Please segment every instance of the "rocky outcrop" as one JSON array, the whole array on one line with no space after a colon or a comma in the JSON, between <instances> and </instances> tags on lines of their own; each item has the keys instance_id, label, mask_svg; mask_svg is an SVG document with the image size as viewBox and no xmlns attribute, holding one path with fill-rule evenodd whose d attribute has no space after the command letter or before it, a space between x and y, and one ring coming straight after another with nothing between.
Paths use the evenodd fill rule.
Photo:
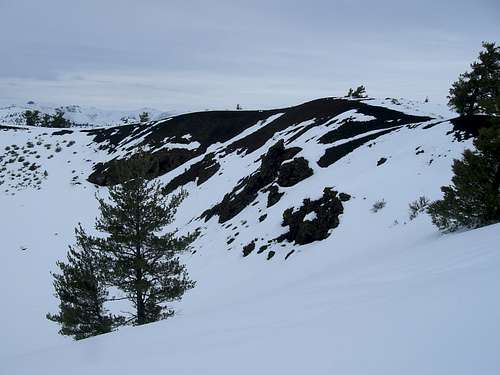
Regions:
<instances>
[{"instance_id":1,"label":"rocky outcrop","mask_svg":"<svg viewBox=\"0 0 500 375\"><path fill-rule=\"evenodd\" d=\"M301 149L297 147L288 149L284 147L284 141L280 140L276 144L269 148L268 152L261 158L261 165L257 171L251 175L244 178L240 182L230 193L226 194L220 203L203 213L201 216L208 220L215 215L219 215L219 222L223 223L234 217L254 201L260 191L272 183L277 179L282 163L286 160L293 158Z\"/></svg>"},{"instance_id":2,"label":"rocky outcrop","mask_svg":"<svg viewBox=\"0 0 500 375\"><path fill-rule=\"evenodd\" d=\"M214 158L214 153L209 153L200 161L190 166L185 172L174 178L166 185L165 189L165 193L167 194L173 191L180 186L182 186L190 182L196 181L198 186L202 184L219 171L220 165Z\"/></svg>"},{"instance_id":3,"label":"rocky outcrop","mask_svg":"<svg viewBox=\"0 0 500 375\"><path fill-rule=\"evenodd\" d=\"M284 194L283 192L280 192L278 186L274 185L273 185L268 188L267 208L268 207L269 208L278 202Z\"/></svg>"},{"instance_id":4,"label":"rocky outcrop","mask_svg":"<svg viewBox=\"0 0 500 375\"><path fill-rule=\"evenodd\" d=\"M283 163L280 168L278 173L278 177L277 181L278 185L285 187L290 187L307 178L313 175L313 170L309 166L308 161L302 157L298 157L300 158L295 158L289 162Z\"/></svg>"},{"instance_id":5,"label":"rocky outcrop","mask_svg":"<svg viewBox=\"0 0 500 375\"><path fill-rule=\"evenodd\" d=\"M325 188L323 192L323 196L317 200L304 199L301 207L297 209L291 208L284 211L282 225L289 228L288 232L277 238L278 242L287 241L302 245L327 238L331 229L336 228L339 224L339 215L343 213L344 208L342 202L350 199L350 195L343 193L339 194L330 188Z\"/></svg>"}]
</instances>

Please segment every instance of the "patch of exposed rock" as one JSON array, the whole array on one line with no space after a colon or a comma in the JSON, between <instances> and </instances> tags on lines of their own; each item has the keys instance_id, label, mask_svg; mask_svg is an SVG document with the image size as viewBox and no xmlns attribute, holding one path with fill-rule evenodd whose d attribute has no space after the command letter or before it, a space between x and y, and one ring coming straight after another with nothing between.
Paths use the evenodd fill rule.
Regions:
<instances>
[{"instance_id":1,"label":"patch of exposed rock","mask_svg":"<svg viewBox=\"0 0 500 375\"><path fill-rule=\"evenodd\" d=\"M284 211L282 226L290 228L287 232L276 239L280 242L286 240L297 244L302 245L327 238L331 229L336 228L339 224L339 215L343 213L344 208L342 203L350 199L350 195L343 193L339 193L329 188L325 188L322 197L316 200L304 199L301 207L297 209L293 208L289 208Z\"/></svg>"}]
</instances>

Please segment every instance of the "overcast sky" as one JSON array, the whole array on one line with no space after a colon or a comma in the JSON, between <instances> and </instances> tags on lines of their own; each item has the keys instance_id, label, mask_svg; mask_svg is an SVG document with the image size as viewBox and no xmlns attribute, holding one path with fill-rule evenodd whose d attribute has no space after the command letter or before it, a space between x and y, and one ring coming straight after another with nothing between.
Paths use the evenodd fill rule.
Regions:
<instances>
[{"instance_id":1,"label":"overcast sky","mask_svg":"<svg viewBox=\"0 0 500 375\"><path fill-rule=\"evenodd\" d=\"M313 98L344 94L349 87L364 84L370 96L423 99L427 96L434 101L444 102L450 84L479 53L481 40L500 42L500 0L426 0L410 1L400 0L258 1L220 0L205 1L133 0L0 0L0 104L23 103L31 99L41 103L94 105L102 108L133 109L145 106L181 111L235 107L238 102L245 108L268 108L295 104Z\"/></svg>"}]
</instances>

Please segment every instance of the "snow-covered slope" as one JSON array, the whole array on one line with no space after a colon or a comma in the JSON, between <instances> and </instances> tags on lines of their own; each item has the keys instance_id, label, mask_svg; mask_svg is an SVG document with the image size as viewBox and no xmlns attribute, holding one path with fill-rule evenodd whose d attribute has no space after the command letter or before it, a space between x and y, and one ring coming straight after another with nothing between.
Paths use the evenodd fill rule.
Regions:
<instances>
[{"instance_id":1,"label":"snow-covered slope","mask_svg":"<svg viewBox=\"0 0 500 375\"><path fill-rule=\"evenodd\" d=\"M0 129L0 223L2 242L0 279L2 336L0 343L0 374L85 374L89 373L132 374L145 372L247 374L261 373L374 374L495 374L499 367L500 325L498 320L500 276L500 225L448 235L438 233L424 213L410 221L407 204L423 195L433 199L440 198L440 186L450 181L452 160L473 144L460 122L447 120L451 114L426 109L424 104L406 103L407 109L386 100L350 101L326 98L294 107L269 111L207 112L184 115L146 126L126 126L104 129L63 131L17 127ZM78 222L90 230L98 209L93 194L107 194L105 185L114 182L105 162L133 153L140 145L156 156L157 164L152 172L174 191L183 187L191 194L181 205L175 224L182 232L200 228L202 235L184 259L197 286L176 305L177 315L171 319L78 342L57 335L57 327L43 316L57 309L57 300L52 295L50 271L54 271L56 260L63 259ZM326 238L301 245L282 238L292 227L282 226L284 210L294 207L297 213L306 197L313 201L325 196L324 187L351 195L349 199L332 198L340 221L326 232ZM323 211L316 207L299 224L311 221ZM384 199L386 206L378 212L372 212L373 203ZM244 257L242 248L253 242L256 248Z\"/></svg>"},{"instance_id":2,"label":"snow-covered slope","mask_svg":"<svg viewBox=\"0 0 500 375\"><path fill-rule=\"evenodd\" d=\"M77 126L89 126L93 127L100 126L111 126L139 122L139 114L143 112L148 112L151 120L157 120L172 116L174 112L168 112L162 111L152 108L142 108L130 111L110 110L105 110L92 107L88 107L76 105L58 106L43 105L32 102L20 105L16 104L0 107L0 124L15 125L21 125L26 124L22 114L27 110L33 111L37 110L42 114L54 115L57 109L63 111L65 118L73 123Z\"/></svg>"}]
</instances>

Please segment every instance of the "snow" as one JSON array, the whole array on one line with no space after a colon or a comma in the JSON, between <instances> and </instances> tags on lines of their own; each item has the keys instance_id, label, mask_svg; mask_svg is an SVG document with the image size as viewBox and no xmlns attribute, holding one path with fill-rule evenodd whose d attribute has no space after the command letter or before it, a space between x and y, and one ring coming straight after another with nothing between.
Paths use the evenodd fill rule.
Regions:
<instances>
[{"instance_id":1,"label":"snow","mask_svg":"<svg viewBox=\"0 0 500 375\"><path fill-rule=\"evenodd\" d=\"M339 123L349 121L367 122L368 121L375 120L376 118L377 117L367 115L360 113L356 110L350 110L341 114L335 118L336 122Z\"/></svg>"},{"instance_id":2,"label":"snow","mask_svg":"<svg viewBox=\"0 0 500 375\"><path fill-rule=\"evenodd\" d=\"M304 221L312 221L316 219L317 218L316 211L315 213L314 211L309 213L304 217Z\"/></svg>"},{"instance_id":3,"label":"snow","mask_svg":"<svg viewBox=\"0 0 500 375\"><path fill-rule=\"evenodd\" d=\"M195 253L182 256L197 286L175 305L178 314L170 319L145 326L124 328L114 333L76 342L57 334L58 326L44 318L46 313L57 311L50 272L56 270L55 261L64 259L68 244L74 243L74 228L79 222L90 231L98 209L94 193L105 194L106 188L96 188L85 181L94 163L111 157L91 143L91 137L81 131L55 137L51 130L35 128L0 131L0 155L9 144L21 145L41 139L44 144L35 147L41 158L27 154L27 160L39 162L48 173L39 190L30 187L15 189L6 186L23 179L10 179L0 187L0 227L2 231L0 258L0 279L2 335L0 342L0 374L117 374L158 373L191 374L207 373L230 374L280 373L293 374L496 374L500 365L500 325L498 321L500 276L500 224L454 234L440 234L424 213L409 222L408 203L423 195L435 200L441 196L440 187L451 180L451 164L472 142L455 142L447 133L452 125L446 121L429 129L405 127L376 139L370 148L365 144L326 169L315 164L329 145L317 144L317 139L332 127L316 126L286 146L300 146L315 174L292 188L281 189L286 195L270 209L266 208L266 195L260 194L257 201L227 223L232 227L221 226L215 217L205 223L198 215L217 202L243 177L258 169L260 156L286 132L279 134L253 153L217 155L221 170L201 186L191 183L184 187L190 194L178 212L176 224L182 232L201 227L203 235L194 244ZM327 240L302 246L272 244L269 250L277 251L272 259L253 253L243 259L240 248L255 239L275 238L286 230L281 225L282 212L288 207L298 207L304 198L317 199L326 185L352 195L339 222ZM226 143L209 146L207 152L222 148L277 118L281 113L253 126ZM205 155L200 156L159 178L165 183ZM388 205L374 215L369 211L374 202L383 198ZM412 109L425 116L425 106L414 103ZM225 243L237 230L239 234L230 246ZM380 156L388 159L382 167L375 166ZM257 219L264 211L269 216L261 223ZM62 145L62 152L54 153L55 143ZM76 174L81 184L70 183ZM426 152L416 155L415 148L420 147ZM295 253L286 260L285 255L294 248ZM9 170L19 167L9 163ZM51 143L50 151L42 146Z\"/></svg>"},{"instance_id":4,"label":"snow","mask_svg":"<svg viewBox=\"0 0 500 375\"><path fill-rule=\"evenodd\" d=\"M15 104L8 106L0 107L0 123L11 125L21 125L25 123L22 114L27 110L35 110L52 115L56 113L56 109L62 109L64 113L64 117L79 126L92 126L94 127L120 125L139 122L139 114L143 112L148 112L151 120L157 120L174 115L173 111L167 112L151 108L142 108L135 110L109 110L92 107L73 105L62 106L33 103L28 104Z\"/></svg>"}]
</instances>

